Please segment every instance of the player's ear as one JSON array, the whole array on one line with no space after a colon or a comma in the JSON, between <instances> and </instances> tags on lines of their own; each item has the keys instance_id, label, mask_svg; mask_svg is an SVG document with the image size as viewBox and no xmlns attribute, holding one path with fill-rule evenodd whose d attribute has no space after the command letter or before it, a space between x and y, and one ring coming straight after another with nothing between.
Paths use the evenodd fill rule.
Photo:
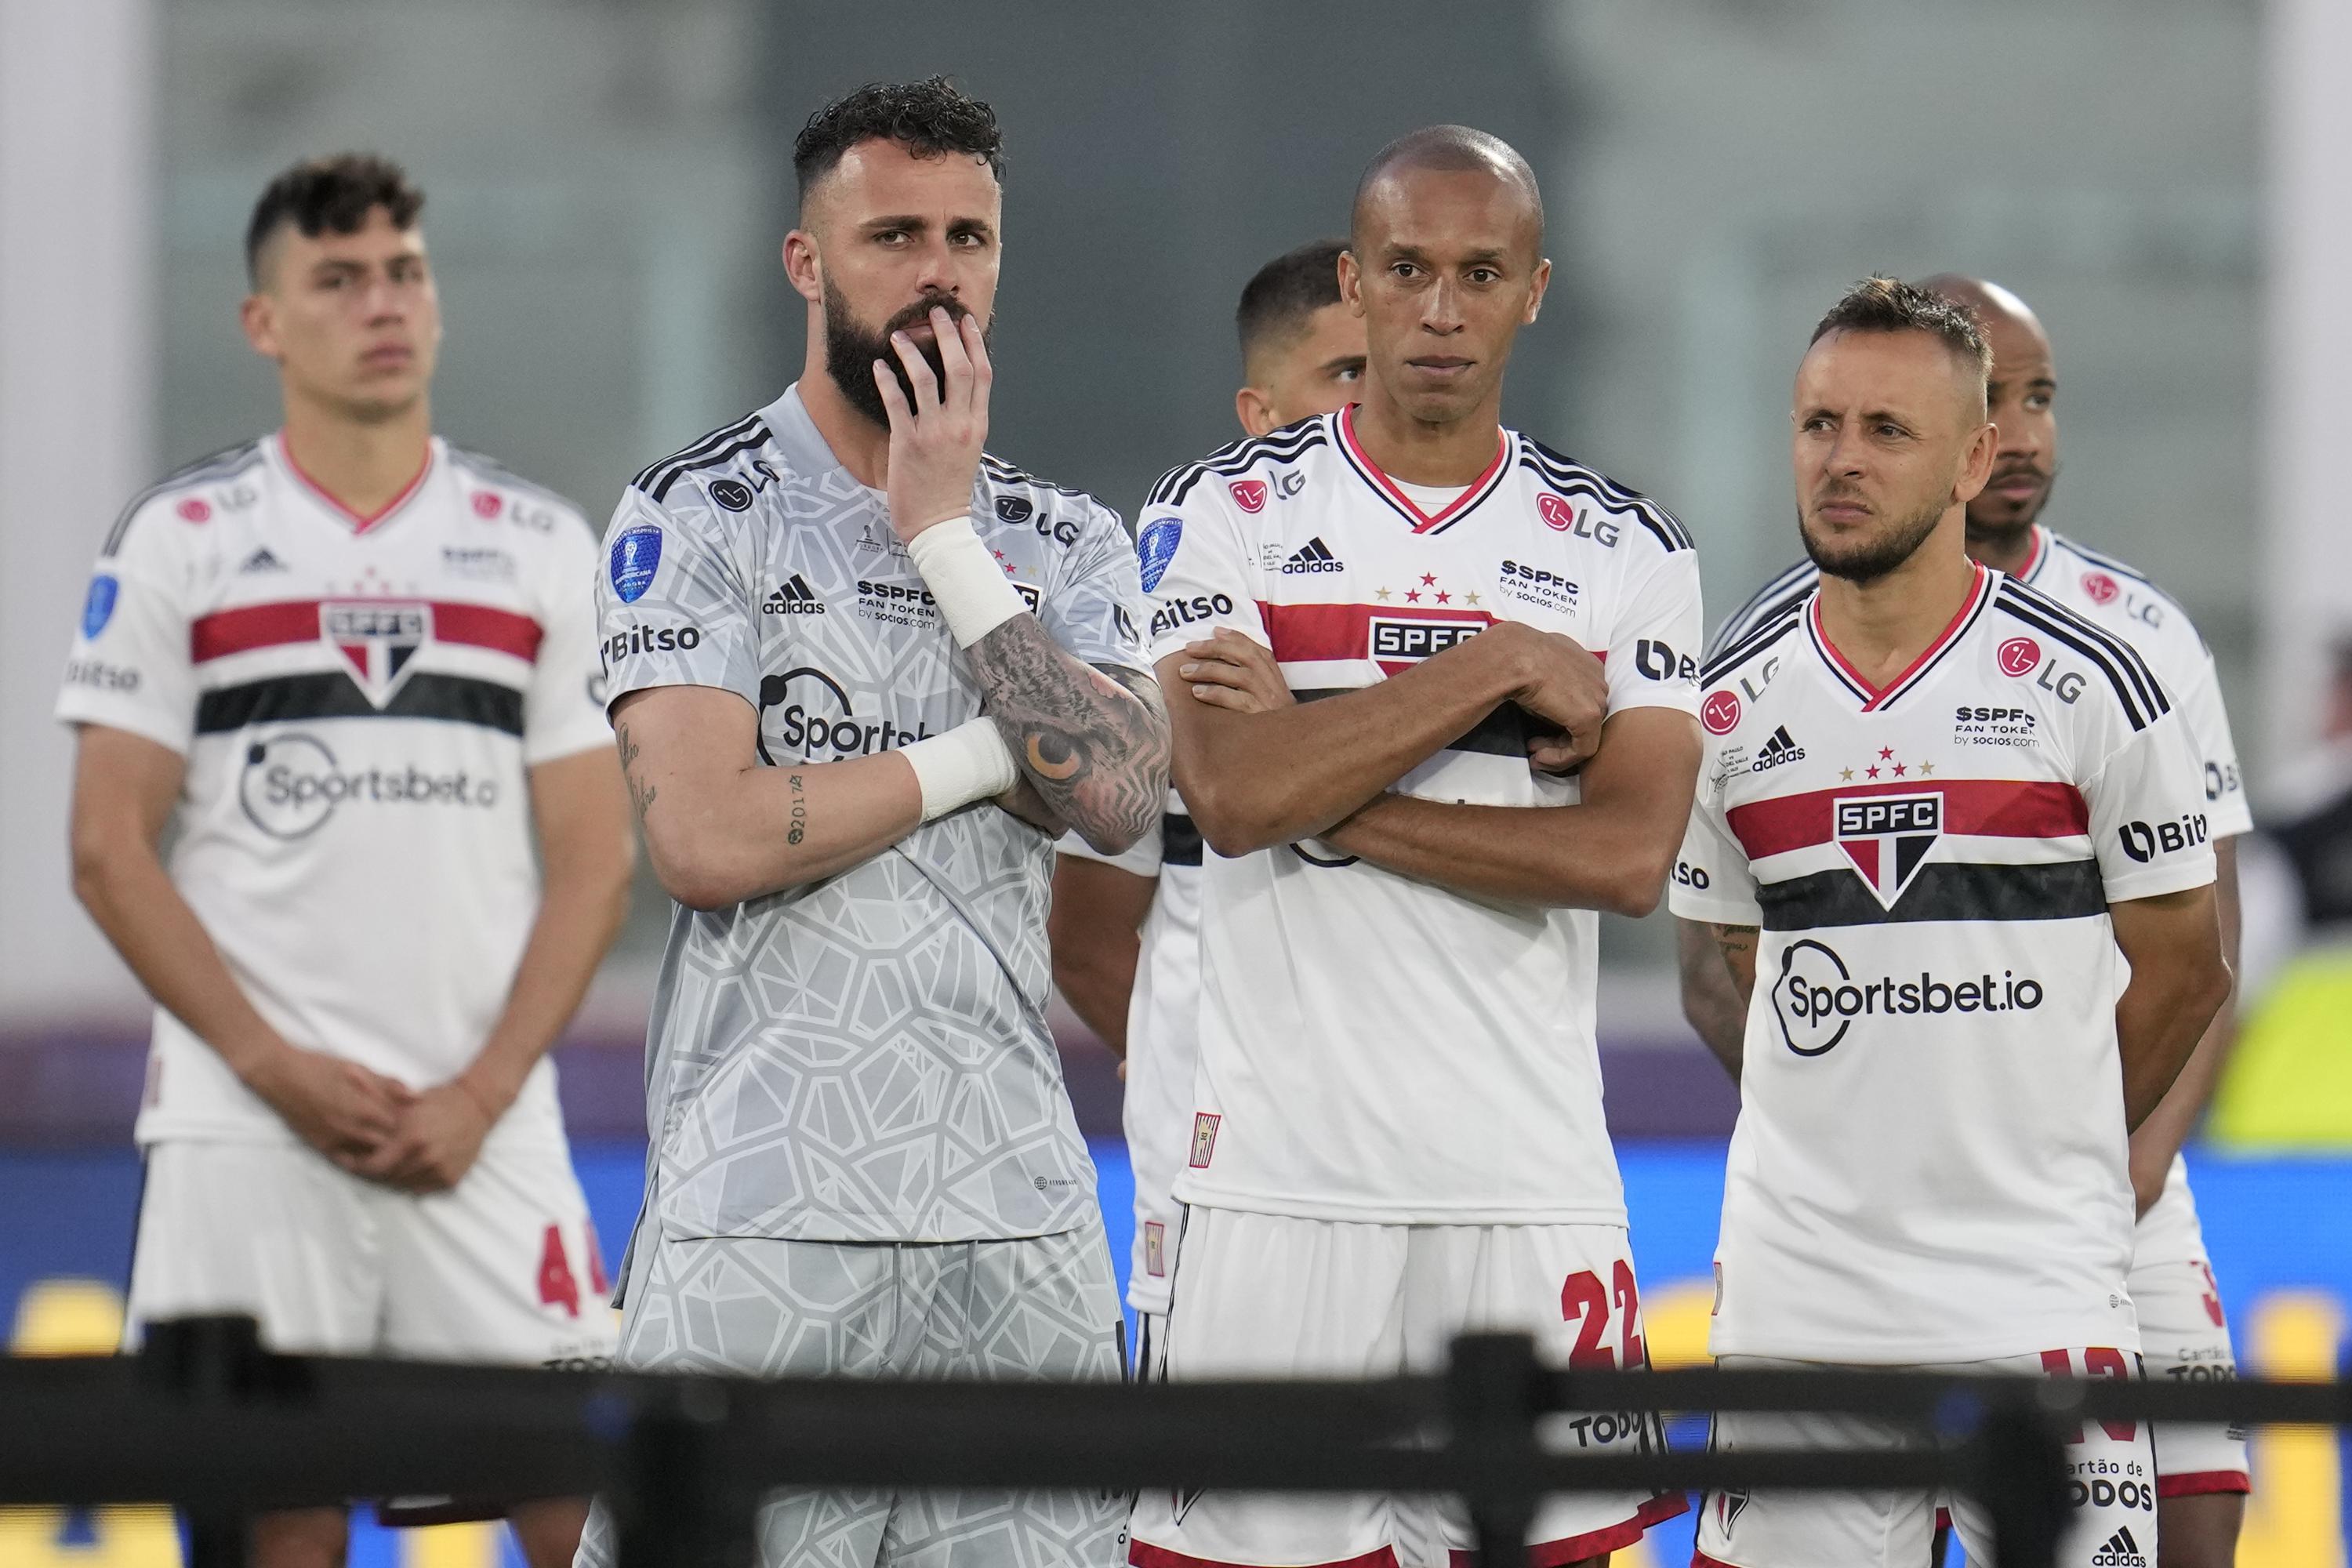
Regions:
<instances>
[{"instance_id":1,"label":"player's ear","mask_svg":"<svg viewBox=\"0 0 2352 1568\"><path fill-rule=\"evenodd\" d=\"M1338 257L1337 273L1341 302L1352 316L1361 318L1365 313L1360 293L1360 268L1351 249L1343 249Z\"/></svg>"},{"instance_id":2,"label":"player's ear","mask_svg":"<svg viewBox=\"0 0 2352 1568\"><path fill-rule=\"evenodd\" d=\"M1266 395L1257 388L1244 385L1235 395L1235 407L1238 419L1247 435L1253 438L1265 436L1277 426L1275 412Z\"/></svg>"},{"instance_id":3,"label":"player's ear","mask_svg":"<svg viewBox=\"0 0 2352 1568\"><path fill-rule=\"evenodd\" d=\"M1537 321L1547 291L1551 270L1551 261L1548 258L1539 258L1533 274L1530 295L1523 319L1523 325L1532 324Z\"/></svg>"},{"instance_id":4,"label":"player's ear","mask_svg":"<svg viewBox=\"0 0 2352 1568\"><path fill-rule=\"evenodd\" d=\"M812 304L821 302L823 296L823 278L821 262L814 237L804 229L795 228L786 236L782 249L782 259L789 280L796 292Z\"/></svg>"},{"instance_id":5,"label":"player's ear","mask_svg":"<svg viewBox=\"0 0 2352 1568\"><path fill-rule=\"evenodd\" d=\"M1960 471L1954 488L1955 500L1963 504L1976 497L1989 482L1999 445L1998 426L1989 421L1978 425L1963 455Z\"/></svg>"},{"instance_id":6,"label":"player's ear","mask_svg":"<svg viewBox=\"0 0 2352 1568\"><path fill-rule=\"evenodd\" d=\"M275 361L282 359L275 323L273 303L268 296L257 290L245 298L239 308L240 325L251 347L263 357Z\"/></svg>"}]
</instances>

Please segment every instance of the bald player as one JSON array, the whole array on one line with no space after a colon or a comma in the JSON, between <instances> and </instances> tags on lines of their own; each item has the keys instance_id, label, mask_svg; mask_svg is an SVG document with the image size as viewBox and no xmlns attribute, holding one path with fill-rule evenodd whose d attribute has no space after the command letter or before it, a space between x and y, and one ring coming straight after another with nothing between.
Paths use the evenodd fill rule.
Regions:
<instances>
[{"instance_id":1,"label":"bald player","mask_svg":"<svg viewBox=\"0 0 2352 1568\"><path fill-rule=\"evenodd\" d=\"M1138 1369L1147 1376L1164 1343L1170 1268L1180 1218L1171 1188L1184 1160L1196 1054L1202 838L1173 791L1159 826L1124 854L1107 858L1069 834L1060 843L1049 925L1055 984L1080 1018L1126 1060L1123 1130L1135 1178L1135 1227L1126 1299L1139 1316ZM1289 250L1259 268L1242 291L1236 316L1244 384L1235 394L1235 413L1251 437L1339 409L1352 398L1363 375L1366 329L1339 297L1338 265L1344 242L1320 239Z\"/></svg>"},{"instance_id":2,"label":"bald player","mask_svg":"<svg viewBox=\"0 0 2352 1568\"><path fill-rule=\"evenodd\" d=\"M1164 1376L1367 1377L1436 1369L1464 1329L1523 1330L1559 1365L1646 1365L1622 1188L1603 1120L1593 1029L1597 910L1643 914L1658 902L1696 776L1697 563L1682 527L1656 505L1498 422L1505 371L1518 330L1536 319L1549 278L1539 190L1524 159L1491 134L1449 125L1410 134L1375 157L1358 188L1339 289L1367 333L1362 402L1171 470L1140 515L1141 577L1155 604L1150 653L1171 706L1177 784L1204 838L1199 1040ZM1453 1504L1391 1496L1293 1498L1156 1492L1138 1500L1130 1561L1145 1568L1391 1562L1442 1568L1471 1538ZM1550 1499L1536 1519L1530 1559L1549 1567L1601 1560L1685 1507L1682 1498L1624 1492ZM1296 702L1231 703L1195 646L1219 631L1267 650ZM1604 1415L1563 1420L1560 1438L1586 1452L1632 1454L1662 1447L1655 1420Z\"/></svg>"},{"instance_id":3,"label":"bald player","mask_svg":"<svg viewBox=\"0 0 2352 1568\"><path fill-rule=\"evenodd\" d=\"M1988 405L2000 438L1989 483L1966 510L1966 548L1972 558L2036 589L2130 643L2151 667L2182 715L2203 773L2206 826L2217 857L2217 894L2226 957L2236 966L2240 929L2235 838L2252 826L2213 659L2182 606L2136 569L2050 531L2040 522L2058 472L2054 356L2042 324L2021 299L1999 284L1943 273L1920 286L1966 306L1981 325L1994 354ZM2148 1376L2199 1381L2234 1376L2234 1355L2179 1149L2206 1105L2234 1033L2233 1009L2224 1005L2156 1111L2131 1135L2130 1169L2139 1215L2130 1282ZM2160 1426L2155 1430L2162 1568L2224 1568L2232 1562L2249 1479L2242 1433L2231 1428ZM1678 921L1685 1014L1736 1077L1739 1069L1741 1019L1727 973L1702 923ZM1719 650L1740 641L1812 592L1819 574L1809 561L1779 574L1727 621L1713 644Z\"/></svg>"}]
</instances>

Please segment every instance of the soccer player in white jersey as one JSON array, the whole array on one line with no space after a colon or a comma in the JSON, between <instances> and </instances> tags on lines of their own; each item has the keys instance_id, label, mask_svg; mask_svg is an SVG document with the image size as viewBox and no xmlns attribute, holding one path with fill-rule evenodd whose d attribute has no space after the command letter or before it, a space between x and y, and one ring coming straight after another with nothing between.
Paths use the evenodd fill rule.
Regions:
<instances>
[{"instance_id":1,"label":"soccer player in white jersey","mask_svg":"<svg viewBox=\"0 0 2352 1568\"><path fill-rule=\"evenodd\" d=\"M569 1158L546 1049L571 1015L625 912L632 853L625 794L601 710L593 604L593 535L571 505L433 435L427 396L442 330L413 185L387 161L352 154L298 164L268 186L248 226L247 339L279 371L282 428L178 471L133 502L104 542L57 710L79 731L71 837L78 894L159 1005L138 1136L148 1160L128 1302L131 1325L194 1313L246 1312L276 1349L546 1364L604 1363L614 1342L602 1264ZM340 1563L347 1534L341 1509L257 1520L254 1560L270 1568ZM518 1506L513 1521L535 1568L569 1560L586 1504L576 1500Z\"/></svg>"},{"instance_id":2,"label":"soccer player in white jersey","mask_svg":"<svg viewBox=\"0 0 2352 1568\"><path fill-rule=\"evenodd\" d=\"M1184 1162L1190 1130L1199 994L1200 835L1178 795L1171 793L1160 825L1121 857L1103 858L1073 835L1060 844L1050 928L1055 984L1078 1016L1124 1059L1123 1129L1135 1181L1135 1226L1127 1300L1139 1316L1138 1371L1147 1375L1165 1333L1169 1274L1179 1222L1172 1185ZM1265 264L1244 288L1236 315L1244 380L1235 397L1236 415L1250 437L1345 406L1359 388L1365 360L1365 326L1339 300L1337 271L1342 242L1326 239L1299 247ZM1231 673L1237 697L1252 693L1252 667L1218 662L1216 671ZM1266 684L1265 701L1283 700L1278 678Z\"/></svg>"},{"instance_id":3,"label":"soccer player in white jersey","mask_svg":"<svg viewBox=\"0 0 2352 1568\"><path fill-rule=\"evenodd\" d=\"M814 114L795 143L801 221L783 244L786 274L805 302L809 342L801 379L764 409L643 472L623 496L597 584L616 737L655 868L677 901L648 1036L649 1188L625 1273L623 1359L634 1365L745 1373L1117 1379L1123 1328L1093 1178L1045 1018L1051 983L1045 922L1055 839L1066 826L1105 854L1124 851L1158 820L1167 792L1168 722L1141 648L1142 596L1127 531L1106 507L987 456L991 323L1002 238L1001 132L990 108L940 79L864 87ZM761 1510L761 1562L794 1567L1053 1568L1115 1560L1124 1499L1032 1489L903 1493L877 1489L781 1494ZM600 1510L583 1538L583 1564L610 1563L614 1540Z\"/></svg>"},{"instance_id":4,"label":"soccer player in white jersey","mask_svg":"<svg viewBox=\"0 0 2352 1568\"><path fill-rule=\"evenodd\" d=\"M1526 1329L1562 1364L1642 1366L1646 1361L1622 1187L1604 1122L1593 1034L1597 910L1644 912L1660 898L1696 769L1696 560L1679 524L1651 502L1498 423L1504 369L1518 328L1536 318L1547 279L1539 194L1524 159L1485 132L1446 126L1409 134L1376 156L1358 189L1339 287L1368 329L1363 402L1172 470L1140 515L1144 586L1157 595L1150 650L1171 697L1179 788L1213 851L1203 875L1200 1053L1164 1371L1168 1375L1375 1376L1442 1365L1451 1336L1475 1327ZM1442 1568L1468 1539L1450 1505L1387 1496L1299 1499L1147 1493L1138 1500L1130 1560L1143 1568L1385 1563ZM1530 1560L1547 1567L1601 1559L1684 1507L1681 1498L1627 1493L1552 1499L1537 1518ZM1192 645L1217 628L1266 649L1299 701L1257 712L1222 702ZM1562 1440L1594 1452L1654 1449L1656 1422L1602 1414L1562 1422Z\"/></svg>"},{"instance_id":5,"label":"soccer player in white jersey","mask_svg":"<svg viewBox=\"0 0 2352 1568\"><path fill-rule=\"evenodd\" d=\"M1990 353L1972 317L1937 294L1877 278L1853 289L1822 321L1796 377L1791 447L1801 535L1822 574L1816 590L1717 657L1705 673L1708 757L1671 896L1677 915L1709 922L1748 1009L1738 1120L1727 1175L1711 1348L1725 1365L1876 1364L2136 1377L2139 1337L2126 1292L2134 1211L2126 1135L2153 1113L2226 994L2202 774L2164 688L2126 641L1965 554L1965 507L1993 470L1999 437L1984 402ZM1744 1568L1915 1568L1927 1554L1937 1498L1756 1492L1710 1494L1701 1512L1698 1562ZM2154 1563L2158 1531L2150 1435L2124 1422L2083 1427L2069 1448L2074 1510L2058 1561L2068 1568ZM1868 1420L1724 1414L1713 1440L1732 1448L1902 1441ZM1990 1543L1975 1503L1948 1499L1955 1526L1979 1562Z\"/></svg>"},{"instance_id":6,"label":"soccer player in white jersey","mask_svg":"<svg viewBox=\"0 0 2352 1568\"><path fill-rule=\"evenodd\" d=\"M2046 529L2039 521L2057 474L2054 355L2039 319L2012 291L1978 279L1942 274L1919 285L1965 305L1984 330L1993 354L1988 410L2000 433L1991 480L1968 505L1966 542L1970 557L2042 592L2134 646L2176 705L2201 765L2225 955L2236 965L2240 927L2235 840L2252 827L2214 660L2182 606L2134 569ZM2234 1355L2179 1149L2210 1094L2234 1032L2234 1012L2223 1006L2161 1105L2131 1136L2131 1170L2139 1216L2130 1285L2149 1375L2186 1380L2234 1376ZM2223 1426L2158 1426L2156 1447L2166 1568L2226 1568L2232 1560L2249 1479L2242 1432ZM1743 1018L1728 976L1703 924L1679 921L1685 1012L1737 1076ZM1717 652L1802 602L1819 577L1809 560L1780 574L1723 624Z\"/></svg>"}]
</instances>

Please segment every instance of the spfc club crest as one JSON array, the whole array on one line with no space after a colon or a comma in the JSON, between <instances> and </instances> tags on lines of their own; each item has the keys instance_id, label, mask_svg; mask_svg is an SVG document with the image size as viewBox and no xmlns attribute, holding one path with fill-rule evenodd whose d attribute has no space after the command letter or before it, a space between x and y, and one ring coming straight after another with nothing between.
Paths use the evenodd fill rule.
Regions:
<instances>
[{"instance_id":1,"label":"spfc club crest","mask_svg":"<svg viewBox=\"0 0 2352 1568\"><path fill-rule=\"evenodd\" d=\"M1840 797L1832 799L1835 839L1882 906L1891 910L1914 879L1940 835L1942 795L1933 794Z\"/></svg>"},{"instance_id":2,"label":"spfc club crest","mask_svg":"<svg viewBox=\"0 0 2352 1568\"><path fill-rule=\"evenodd\" d=\"M432 636L431 605L415 601L328 601L320 606L321 637L337 650L352 678L372 705L381 710L388 704L406 677L415 654Z\"/></svg>"}]
</instances>

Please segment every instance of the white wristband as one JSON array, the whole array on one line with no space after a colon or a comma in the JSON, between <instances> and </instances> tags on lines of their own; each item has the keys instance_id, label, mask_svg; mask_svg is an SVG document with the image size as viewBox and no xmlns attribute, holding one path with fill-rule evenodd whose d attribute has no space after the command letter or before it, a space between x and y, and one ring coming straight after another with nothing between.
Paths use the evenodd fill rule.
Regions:
<instances>
[{"instance_id":1,"label":"white wristband","mask_svg":"<svg viewBox=\"0 0 2352 1568\"><path fill-rule=\"evenodd\" d=\"M1026 611L1028 606L967 517L946 520L918 533L908 542L908 553L936 601L953 638L961 647L969 647L1005 621Z\"/></svg>"},{"instance_id":2,"label":"white wristband","mask_svg":"<svg viewBox=\"0 0 2352 1568\"><path fill-rule=\"evenodd\" d=\"M1003 794L1013 787L1018 777L1014 758L992 720L983 717L898 748L915 772L921 798L923 822L929 822L973 802Z\"/></svg>"}]
</instances>

